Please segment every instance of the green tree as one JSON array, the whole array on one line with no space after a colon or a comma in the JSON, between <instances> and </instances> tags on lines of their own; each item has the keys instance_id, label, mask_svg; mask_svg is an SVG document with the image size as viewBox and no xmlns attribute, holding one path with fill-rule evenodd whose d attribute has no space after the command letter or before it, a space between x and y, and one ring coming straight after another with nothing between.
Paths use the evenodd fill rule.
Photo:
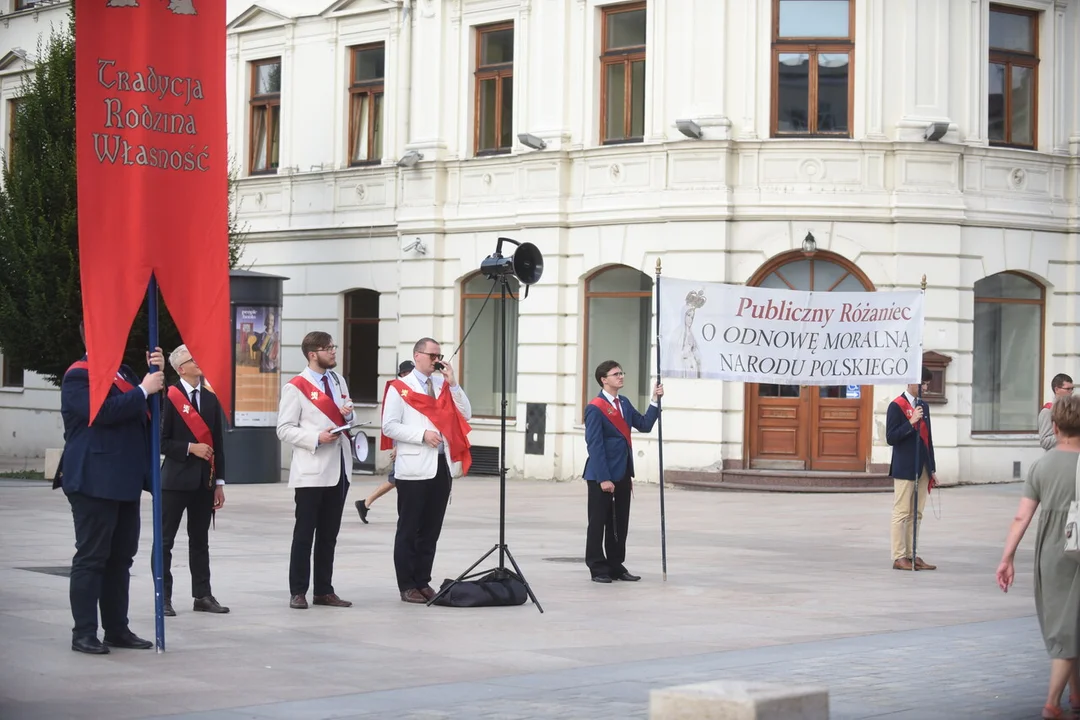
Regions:
<instances>
[{"instance_id":1,"label":"green tree","mask_svg":"<svg viewBox=\"0 0 1080 720\"><path fill-rule=\"evenodd\" d=\"M78 329L82 314L79 268L75 131L75 56L74 15L63 29L55 29L39 51L34 73L24 81L22 97L12 117L14 124L11 144L3 159L3 187L0 191L0 347L9 362L41 374L58 386L65 369L84 352ZM243 254L244 232L238 222L233 201L236 187L236 170L232 166L229 178L229 267L237 267ZM133 324L125 360L140 372L145 366L144 352L147 345L147 318L145 301ZM158 304L162 309L159 326L160 344L167 352L182 341L163 303Z\"/></svg>"}]
</instances>

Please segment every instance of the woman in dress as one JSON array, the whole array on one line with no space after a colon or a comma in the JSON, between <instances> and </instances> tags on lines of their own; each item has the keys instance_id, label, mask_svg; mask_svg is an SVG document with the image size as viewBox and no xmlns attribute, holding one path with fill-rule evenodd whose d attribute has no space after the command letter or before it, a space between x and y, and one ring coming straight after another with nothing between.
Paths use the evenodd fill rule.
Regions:
<instances>
[{"instance_id":1,"label":"woman in dress","mask_svg":"<svg viewBox=\"0 0 1080 720\"><path fill-rule=\"evenodd\" d=\"M1074 717L1061 711L1060 700L1067 684L1070 688L1070 702L1074 711L1080 711L1080 675L1076 662L1080 652L1080 563L1064 554L1065 526L1069 507L1076 494L1075 488L1080 458L1080 396L1062 396L1054 403L1051 415L1058 445L1033 463L1027 476L1023 497L1009 531L1002 559L997 571L997 581L1002 590L1007 592L1015 577L1014 558L1016 550L1038 507L1042 506L1037 532L1034 564L1036 609L1051 664L1048 697L1042 713L1043 719Z\"/></svg>"}]
</instances>

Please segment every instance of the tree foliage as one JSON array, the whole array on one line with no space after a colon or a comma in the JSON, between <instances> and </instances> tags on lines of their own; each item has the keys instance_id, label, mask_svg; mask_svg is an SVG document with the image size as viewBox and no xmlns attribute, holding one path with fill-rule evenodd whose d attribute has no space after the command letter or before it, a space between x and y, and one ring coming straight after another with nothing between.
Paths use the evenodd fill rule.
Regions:
<instances>
[{"instance_id":1,"label":"tree foliage","mask_svg":"<svg viewBox=\"0 0 1080 720\"><path fill-rule=\"evenodd\" d=\"M39 47L33 73L24 80L22 96L12 116L14 126L10 146L3 159L3 186L0 190L0 347L7 361L42 375L57 386L66 368L84 352L78 329L82 314L79 268L75 130L75 56L74 15L64 27L53 30L48 40ZM147 309L145 300L132 326L124 361L140 372L145 368L145 353L148 343ZM236 169L231 169L229 179L229 268L238 266L243 253L243 229L239 226L233 201L236 185ZM159 344L167 352L182 342L164 304L160 301Z\"/></svg>"}]
</instances>

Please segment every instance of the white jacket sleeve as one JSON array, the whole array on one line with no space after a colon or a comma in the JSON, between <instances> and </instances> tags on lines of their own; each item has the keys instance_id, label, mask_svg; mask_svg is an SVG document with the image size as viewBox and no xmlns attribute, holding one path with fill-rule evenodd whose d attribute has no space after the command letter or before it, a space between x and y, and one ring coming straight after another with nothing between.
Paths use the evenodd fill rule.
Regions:
<instances>
[{"instance_id":1,"label":"white jacket sleeve","mask_svg":"<svg viewBox=\"0 0 1080 720\"><path fill-rule=\"evenodd\" d=\"M471 419L471 403L460 384L455 387L450 388L455 404L465 419L467 420Z\"/></svg>"},{"instance_id":2,"label":"white jacket sleeve","mask_svg":"<svg viewBox=\"0 0 1080 720\"><path fill-rule=\"evenodd\" d=\"M403 421L405 403L399 393L392 391L387 393L383 412L382 431L385 436L400 443L423 444L425 428L417 425L406 425Z\"/></svg>"},{"instance_id":3,"label":"white jacket sleeve","mask_svg":"<svg viewBox=\"0 0 1080 720\"><path fill-rule=\"evenodd\" d=\"M307 430L300 427L301 400L300 391L291 384L286 384L283 388L278 413L277 436L281 441L313 453L316 451L318 444L319 432L315 430Z\"/></svg>"}]
</instances>

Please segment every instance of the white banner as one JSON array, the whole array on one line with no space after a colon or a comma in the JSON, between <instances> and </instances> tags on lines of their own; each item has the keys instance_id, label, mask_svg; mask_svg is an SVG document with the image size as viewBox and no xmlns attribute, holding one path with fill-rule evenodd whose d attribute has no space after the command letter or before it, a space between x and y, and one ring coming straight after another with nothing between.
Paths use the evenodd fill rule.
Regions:
<instances>
[{"instance_id":1,"label":"white banner","mask_svg":"<svg viewBox=\"0 0 1080 720\"><path fill-rule=\"evenodd\" d=\"M915 291L849 293L843 292L807 292L681 280L662 276L659 280L661 367L663 377L716 379L747 382L805 385L906 384L920 382L924 314L923 293Z\"/></svg>"}]
</instances>

